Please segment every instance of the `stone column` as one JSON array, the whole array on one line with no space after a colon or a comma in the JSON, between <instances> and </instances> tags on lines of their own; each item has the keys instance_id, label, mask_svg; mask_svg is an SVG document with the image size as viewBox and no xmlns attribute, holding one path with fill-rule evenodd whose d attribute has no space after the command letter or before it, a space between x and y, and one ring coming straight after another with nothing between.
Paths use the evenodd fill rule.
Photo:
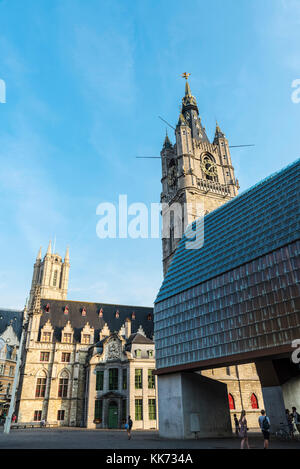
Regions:
<instances>
[{"instance_id":1,"label":"stone column","mask_svg":"<svg viewBox=\"0 0 300 469\"><path fill-rule=\"evenodd\" d=\"M232 432L229 408L228 408L227 385L223 383L205 377L195 373L177 373L168 375L158 375L158 388L159 430L160 436L167 438L184 439L199 437L212 437L231 436Z\"/></svg>"},{"instance_id":2,"label":"stone column","mask_svg":"<svg viewBox=\"0 0 300 469\"><path fill-rule=\"evenodd\" d=\"M257 372L260 379L266 414L269 418L271 423L271 432L276 432L283 424L287 425L284 400L280 381L272 360L267 360L265 361L260 361L256 363Z\"/></svg>"}]
</instances>

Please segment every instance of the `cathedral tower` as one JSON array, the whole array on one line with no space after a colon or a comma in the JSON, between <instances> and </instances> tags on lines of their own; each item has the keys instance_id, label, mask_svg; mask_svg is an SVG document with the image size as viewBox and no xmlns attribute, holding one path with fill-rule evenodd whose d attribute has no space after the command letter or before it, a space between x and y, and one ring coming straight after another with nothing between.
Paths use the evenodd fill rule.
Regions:
<instances>
[{"instance_id":1,"label":"cathedral tower","mask_svg":"<svg viewBox=\"0 0 300 469\"><path fill-rule=\"evenodd\" d=\"M188 80L188 74L182 74L186 80L185 95L182 100L182 105L178 123L175 132L175 146L171 143L167 135L161 152L162 170L162 191L161 195L163 226L163 269L165 275L170 264L179 241L186 227L199 217L199 207L203 207L204 214L211 212L237 195L239 187L232 164L228 141L217 123L214 139L212 144L209 140L200 118L196 99L192 96Z\"/></svg>"},{"instance_id":2,"label":"cathedral tower","mask_svg":"<svg viewBox=\"0 0 300 469\"><path fill-rule=\"evenodd\" d=\"M70 264L69 261L69 248L67 248L64 261L60 255L56 253L52 253L51 241L50 240L47 251L43 259L41 249L39 250L34 267L32 282L29 301L29 309L32 306L35 295L36 287L39 287L40 297L47 299L54 299L65 300L67 296L69 273Z\"/></svg>"}]
</instances>

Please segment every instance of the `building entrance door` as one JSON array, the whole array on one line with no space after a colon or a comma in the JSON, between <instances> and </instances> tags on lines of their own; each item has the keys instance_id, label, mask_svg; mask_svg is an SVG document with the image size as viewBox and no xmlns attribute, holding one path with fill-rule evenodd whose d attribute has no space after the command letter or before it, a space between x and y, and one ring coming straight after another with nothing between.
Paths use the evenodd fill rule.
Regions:
<instances>
[{"instance_id":1,"label":"building entrance door","mask_svg":"<svg viewBox=\"0 0 300 469\"><path fill-rule=\"evenodd\" d=\"M116 402L112 402L109 404L108 415L108 428L118 428L118 406Z\"/></svg>"}]
</instances>

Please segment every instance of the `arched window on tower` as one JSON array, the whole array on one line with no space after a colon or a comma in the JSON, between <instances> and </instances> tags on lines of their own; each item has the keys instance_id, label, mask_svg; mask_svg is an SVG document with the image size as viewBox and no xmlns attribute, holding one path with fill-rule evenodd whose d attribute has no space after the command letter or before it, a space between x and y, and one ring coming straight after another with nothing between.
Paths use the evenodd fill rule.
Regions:
<instances>
[{"instance_id":1,"label":"arched window on tower","mask_svg":"<svg viewBox=\"0 0 300 469\"><path fill-rule=\"evenodd\" d=\"M54 271L53 280L53 286L56 286L57 285L58 271L56 270Z\"/></svg>"},{"instance_id":2,"label":"arched window on tower","mask_svg":"<svg viewBox=\"0 0 300 469\"><path fill-rule=\"evenodd\" d=\"M233 395L229 393L228 395L229 405L229 409L231 410L235 410L235 401L233 396L231 396Z\"/></svg>"},{"instance_id":3,"label":"arched window on tower","mask_svg":"<svg viewBox=\"0 0 300 469\"><path fill-rule=\"evenodd\" d=\"M258 404L258 400L255 394L253 393L251 396L251 405L252 409L257 409L259 408Z\"/></svg>"}]
</instances>

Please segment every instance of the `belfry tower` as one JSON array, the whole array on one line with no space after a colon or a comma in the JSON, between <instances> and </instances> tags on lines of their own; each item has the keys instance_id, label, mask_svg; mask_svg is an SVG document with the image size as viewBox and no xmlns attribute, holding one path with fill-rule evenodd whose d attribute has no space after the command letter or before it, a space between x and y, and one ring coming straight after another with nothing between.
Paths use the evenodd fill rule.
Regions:
<instances>
[{"instance_id":1,"label":"belfry tower","mask_svg":"<svg viewBox=\"0 0 300 469\"><path fill-rule=\"evenodd\" d=\"M228 140L217 123L213 142L211 143L202 124L196 100L191 92L188 80L189 73L181 75L186 79L185 94L182 100L182 106L175 132L175 145L171 143L168 136L166 136L161 153L162 169L162 191L161 195L163 226L163 270L165 275L171 262L178 243L187 226L200 216L197 207L202 206L204 214L211 212L237 195L239 187L238 181L235 176L232 164Z\"/></svg>"},{"instance_id":2,"label":"belfry tower","mask_svg":"<svg viewBox=\"0 0 300 469\"><path fill-rule=\"evenodd\" d=\"M34 267L33 275L28 307L30 309L33 304L36 288L39 287L39 293L41 298L52 299L65 300L67 296L68 285L70 264L69 259L69 248L67 248L64 261L60 255L56 253L52 253L51 240L48 246L47 252L42 260L42 254L41 247L38 253Z\"/></svg>"}]
</instances>

